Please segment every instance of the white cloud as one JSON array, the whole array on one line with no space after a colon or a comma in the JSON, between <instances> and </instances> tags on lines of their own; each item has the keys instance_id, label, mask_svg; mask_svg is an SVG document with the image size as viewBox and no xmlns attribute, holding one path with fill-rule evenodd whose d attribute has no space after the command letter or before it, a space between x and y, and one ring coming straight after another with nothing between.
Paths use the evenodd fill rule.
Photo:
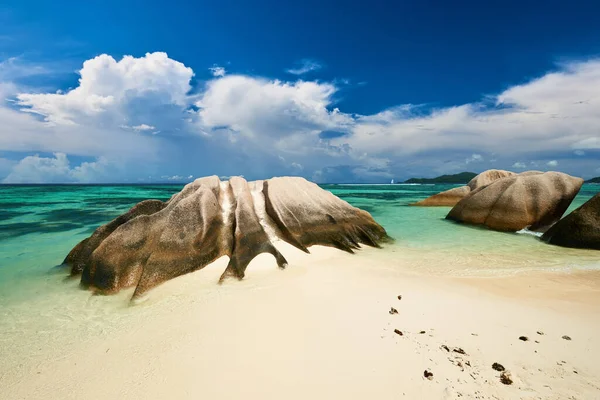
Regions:
<instances>
[{"instance_id":1,"label":"white cloud","mask_svg":"<svg viewBox=\"0 0 600 400\"><path fill-rule=\"evenodd\" d=\"M170 176L166 175L162 175L164 176L161 176L161 179L166 180L180 182L186 181L190 181L193 179L193 175L190 175L186 177L185 176L177 175Z\"/></svg>"},{"instance_id":2,"label":"white cloud","mask_svg":"<svg viewBox=\"0 0 600 400\"><path fill-rule=\"evenodd\" d=\"M528 167L527 166L525 163L521 162L516 162L511 166L514 168L520 169L524 169Z\"/></svg>"},{"instance_id":3,"label":"white cloud","mask_svg":"<svg viewBox=\"0 0 600 400\"><path fill-rule=\"evenodd\" d=\"M600 59L565 65L561 71L549 73L538 79L511 88L480 103L474 103L434 110L428 114L408 112L403 108L396 107L378 114L359 118L350 136L333 139L333 143L346 143L356 150L372 153L390 153L397 156L415 154L429 151L444 150L448 152L472 150L493 152L502 155L562 150L566 148L600 148L600 140L596 133L600 128L600 97L596 95L600 89ZM489 104L489 99L493 100L494 104Z\"/></svg>"},{"instance_id":4,"label":"white cloud","mask_svg":"<svg viewBox=\"0 0 600 400\"><path fill-rule=\"evenodd\" d=\"M132 128L133 130L138 131L147 131L156 129L155 127L150 125L144 124L139 124L141 125L133 126Z\"/></svg>"},{"instance_id":5,"label":"white cloud","mask_svg":"<svg viewBox=\"0 0 600 400\"><path fill-rule=\"evenodd\" d=\"M322 68L321 64L313 60L308 59L304 59L299 62L297 67L286 70L289 74L300 75L305 74L309 72L317 70Z\"/></svg>"},{"instance_id":6,"label":"white cloud","mask_svg":"<svg viewBox=\"0 0 600 400\"><path fill-rule=\"evenodd\" d=\"M221 77L225 76L226 72L225 68L220 66L214 65L214 66L209 68L209 69L214 77Z\"/></svg>"},{"instance_id":7,"label":"white cloud","mask_svg":"<svg viewBox=\"0 0 600 400\"><path fill-rule=\"evenodd\" d=\"M583 156L585 155L585 151L581 150L575 150L573 153L578 156Z\"/></svg>"},{"instance_id":8,"label":"white cloud","mask_svg":"<svg viewBox=\"0 0 600 400\"><path fill-rule=\"evenodd\" d=\"M475 153L465 160L466 165L467 164L475 162L480 162L484 161L483 156L479 154L475 154Z\"/></svg>"},{"instance_id":9,"label":"white cloud","mask_svg":"<svg viewBox=\"0 0 600 400\"><path fill-rule=\"evenodd\" d=\"M0 62L0 81L10 81L21 78L47 74L49 71L47 67L40 65L31 64L26 62L21 57L10 57Z\"/></svg>"},{"instance_id":10,"label":"white cloud","mask_svg":"<svg viewBox=\"0 0 600 400\"><path fill-rule=\"evenodd\" d=\"M585 139L584 139L572 144L571 148L578 149L600 149L600 137L590 137Z\"/></svg>"},{"instance_id":11,"label":"white cloud","mask_svg":"<svg viewBox=\"0 0 600 400\"><path fill-rule=\"evenodd\" d=\"M79 166L71 167L66 154L62 153L54 153L54 157L40 157L39 155L27 156L14 165L10 173L4 178L3 183L50 183L91 182L96 181L104 175L107 162L105 158L100 158L93 162L83 162Z\"/></svg>"},{"instance_id":12,"label":"white cloud","mask_svg":"<svg viewBox=\"0 0 600 400\"><path fill-rule=\"evenodd\" d=\"M292 168L298 170L298 171L302 171L304 169L303 165L295 162L294 161L291 165Z\"/></svg>"},{"instance_id":13,"label":"white cloud","mask_svg":"<svg viewBox=\"0 0 600 400\"><path fill-rule=\"evenodd\" d=\"M64 93L43 94L23 93L17 95L18 104L23 107L22 110L40 115L48 122L55 124L69 125L90 123L90 119L109 112L117 119L127 118L124 112L132 101L139 98L153 99L163 104L174 104L185 108L189 101L187 95L191 88L190 81L193 75L192 69L168 57L166 53L147 53L144 57L136 58L127 55L119 61L108 55L104 54L84 62L80 75L79 84L76 88Z\"/></svg>"},{"instance_id":14,"label":"white cloud","mask_svg":"<svg viewBox=\"0 0 600 400\"><path fill-rule=\"evenodd\" d=\"M558 164L559 164L557 160L552 160L547 162L547 166L554 167L558 166Z\"/></svg>"},{"instance_id":15,"label":"white cloud","mask_svg":"<svg viewBox=\"0 0 600 400\"><path fill-rule=\"evenodd\" d=\"M323 130L336 128L341 129L348 124L353 124L352 118L336 110L331 111L327 108L332 104L332 96L336 91L336 87L328 83L309 82L301 81L291 83L237 75L228 75L226 77L208 82L206 90L196 104L200 109L198 113L202 129L207 130L226 128L235 134L252 138L269 137L270 143L276 147L291 144L290 138L296 134L312 134L317 135ZM285 137L286 143L279 141Z\"/></svg>"}]
</instances>

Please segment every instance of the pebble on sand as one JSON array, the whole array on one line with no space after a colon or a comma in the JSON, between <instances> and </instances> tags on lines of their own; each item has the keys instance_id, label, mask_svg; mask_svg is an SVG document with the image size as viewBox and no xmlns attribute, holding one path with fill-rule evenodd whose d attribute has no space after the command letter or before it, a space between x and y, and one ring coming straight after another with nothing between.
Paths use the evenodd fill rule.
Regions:
<instances>
[{"instance_id":1,"label":"pebble on sand","mask_svg":"<svg viewBox=\"0 0 600 400\"><path fill-rule=\"evenodd\" d=\"M506 371L503 371L500 376L500 382L506 385L511 385L513 382L510 372Z\"/></svg>"},{"instance_id":2,"label":"pebble on sand","mask_svg":"<svg viewBox=\"0 0 600 400\"><path fill-rule=\"evenodd\" d=\"M569 335L565 335L561 337L563 338L561 339L570 340L568 341L572 340L571 337L567 336Z\"/></svg>"},{"instance_id":3,"label":"pebble on sand","mask_svg":"<svg viewBox=\"0 0 600 400\"><path fill-rule=\"evenodd\" d=\"M428 380L432 380L433 378L433 373L431 371L427 370L425 370L424 373L424 377L428 379Z\"/></svg>"},{"instance_id":4,"label":"pebble on sand","mask_svg":"<svg viewBox=\"0 0 600 400\"><path fill-rule=\"evenodd\" d=\"M394 314L398 314L398 311L394 308L392 306L389 312L389 314L393 315Z\"/></svg>"},{"instance_id":5,"label":"pebble on sand","mask_svg":"<svg viewBox=\"0 0 600 400\"><path fill-rule=\"evenodd\" d=\"M403 336L403 332L397 329L395 329L394 332L400 336Z\"/></svg>"},{"instance_id":6,"label":"pebble on sand","mask_svg":"<svg viewBox=\"0 0 600 400\"><path fill-rule=\"evenodd\" d=\"M527 341L529 340L528 337L524 336L521 336L520 335L519 340L523 341Z\"/></svg>"},{"instance_id":7,"label":"pebble on sand","mask_svg":"<svg viewBox=\"0 0 600 400\"><path fill-rule=\"evenodd\" d=\"M505 371L505 367L504 366L496 362L492 364L492 368L495 370L500 372Z\"/></svg>"}]
</instances>

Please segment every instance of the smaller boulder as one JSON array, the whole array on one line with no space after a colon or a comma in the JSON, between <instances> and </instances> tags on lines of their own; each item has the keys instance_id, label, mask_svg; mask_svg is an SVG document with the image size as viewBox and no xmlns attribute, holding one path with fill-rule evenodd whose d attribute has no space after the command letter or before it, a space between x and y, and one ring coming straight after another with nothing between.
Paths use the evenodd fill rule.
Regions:
<instances>
[{"instance_id":1,"label":"smaller boulder","mask_svg":"<svg viewBox=\"0 0 600 400\"><path fill-rule=\"evenodd\" d=\"M453 206L470 193L471 189L467 186L462 186L441 192L411 205L418 206L446 206L451 207Z\"/></svg>"},{"instance_id":2,"label":"smaller boulder","mask_svg":"<svg viewBox=\"0 0 600 400\"><path fill-rule=\"evenodd\" d=\"M580 207L562 219L550 228L541 238L550 244L566 247L594 249L600 250L600 193L598 193Z\"/></svg>"},{"instance_id":3,"label":"smaller boulder","mask_svg":"<svg viewBox=\"0 0 600 400\"><path fill-rule=\"evenodd\" d=\"M489 184L499 179L515 175L517 175L513 172L509 171L492 169L493 170L487 170L479 174L469 181L467 185L458 187L441 192L411 205L418 206L444 206L453 207L462 199L469 196L471 192Z\"/></svg>"}]
</instances>

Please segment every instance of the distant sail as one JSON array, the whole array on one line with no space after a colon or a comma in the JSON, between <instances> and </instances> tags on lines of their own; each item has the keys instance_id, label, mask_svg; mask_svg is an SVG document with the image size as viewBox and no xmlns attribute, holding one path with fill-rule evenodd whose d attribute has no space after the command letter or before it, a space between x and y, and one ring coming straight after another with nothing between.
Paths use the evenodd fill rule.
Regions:
<instances>
[{"instance_id":1,"label":"distant sail","mask_svg":"<svg viewBox=\"0 0 600 400\"><path fill-rule=\"evenodd\" d=\"M392 179L391 182L391 184L394 184L394 179Z\"/></svg>"}]
</instances>

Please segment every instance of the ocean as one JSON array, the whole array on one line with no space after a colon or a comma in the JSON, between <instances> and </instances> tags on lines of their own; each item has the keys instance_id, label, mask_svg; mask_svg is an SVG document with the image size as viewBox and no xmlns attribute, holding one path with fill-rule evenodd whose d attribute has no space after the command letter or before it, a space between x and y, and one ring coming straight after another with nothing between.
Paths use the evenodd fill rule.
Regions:
<instances>
[{"instance_id":1,"label":"ocean","mask_svg":"<svg viewBox=\"0 0 600 400\"><path fill-rule=\"evenodd\" d=\"M599 252L561 248L544 244L532 233L501 233L454 223L444 219L449 207L411 207L409 204L456 185L349 185L341 184L321 186L353 205L370 212L395 240L380 252L373 253L380 257L396 257L408 261L415 273L462 275L486 275L509 274L540 269L572 270L577 269L600 269ZM166 200L184 185L151 185L143 186L105 185L27 185L23 186L0 186L0 304L3 308L29 301L33 298L67 290L60 284L65 278L65 270L58 267L73 246L89 235L99 226L125 212L136 203L149 198ZM600 190L600 185L585 184L571 206L569 212L582 204Z\"/></svg>"}]
</instances>

